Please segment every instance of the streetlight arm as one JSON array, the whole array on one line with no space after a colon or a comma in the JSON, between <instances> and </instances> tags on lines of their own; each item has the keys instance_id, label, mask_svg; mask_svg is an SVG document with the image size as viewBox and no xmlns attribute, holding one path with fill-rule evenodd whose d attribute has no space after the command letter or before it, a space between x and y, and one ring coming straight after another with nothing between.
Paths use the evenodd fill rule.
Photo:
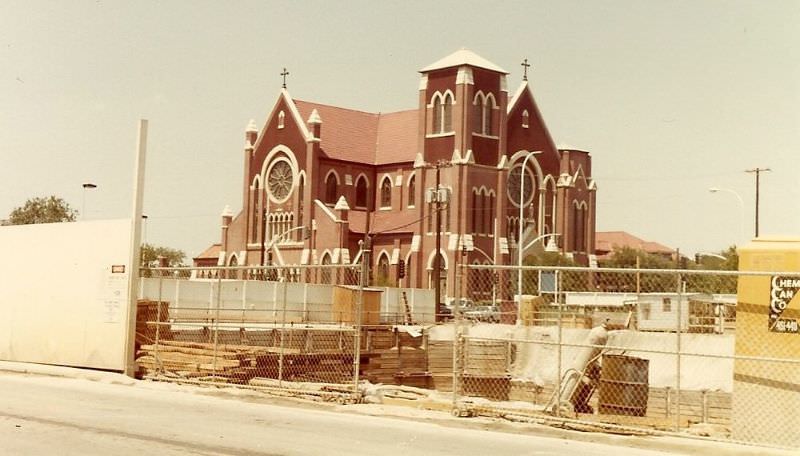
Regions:
<instances>
[{"instance_id":1,"label":"streetlight arm","mask_svg":"<svg viewBox=\"0 0 800 456\"><path fill-rule=\"evenodd\" d=\"M525 246L523 250L526 250L532 246L537 242L546 238L560 236L560 233L551 233L547 234L541 235L534 239L526 246Z\"/></svg>"}]
</instances>

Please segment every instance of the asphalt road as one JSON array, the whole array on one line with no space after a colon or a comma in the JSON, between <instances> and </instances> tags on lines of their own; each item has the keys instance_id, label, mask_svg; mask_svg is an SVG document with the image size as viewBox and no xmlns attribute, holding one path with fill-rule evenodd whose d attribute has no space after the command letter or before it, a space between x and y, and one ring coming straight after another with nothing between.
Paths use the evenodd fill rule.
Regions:
<instances>
[{"instance_id":1,"label":"asphalt road","mask_svg":"<svg viewBox=\"0 0 800 456\"><path fill-rule=\"evenodd\" d=\"M238 397L219 397L198 393L198 389L165 384L140 383L117 384L83 380L4 373L0 371L0 454L27 455L139 455L143 454L164 455L405 455L516 455L650 455L665 454L654 451L522 434L514 434L444 425L424 421L371 416L277 405Z\"/></svg>"}]
</instances>

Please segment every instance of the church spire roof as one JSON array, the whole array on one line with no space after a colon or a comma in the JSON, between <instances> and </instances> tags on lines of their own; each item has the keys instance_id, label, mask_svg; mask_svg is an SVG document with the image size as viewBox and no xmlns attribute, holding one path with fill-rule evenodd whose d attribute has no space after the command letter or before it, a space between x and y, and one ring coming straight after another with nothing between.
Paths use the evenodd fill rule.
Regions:
<instances>
[{"instance_id":1,"label":"church spire roof","mask_svg":"<svg viewBox=\"0 0 800 456\"><path fill-rule=\"evenodd\" d=\"M436 70L454 67L464 65L468 65L493 71L504 74L509 74L504 69L478 55L472 51L463 48L421 69L419 72L424 73Z\"/></svg>"}]
</instances>

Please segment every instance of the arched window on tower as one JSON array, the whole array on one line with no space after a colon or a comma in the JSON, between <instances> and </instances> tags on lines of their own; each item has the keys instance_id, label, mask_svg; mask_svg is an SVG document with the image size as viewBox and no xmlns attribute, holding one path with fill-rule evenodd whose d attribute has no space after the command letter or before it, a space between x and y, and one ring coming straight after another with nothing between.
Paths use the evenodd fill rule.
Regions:
<instances>
[{"instance_id":1,"label":"arched window on tower","mask_svg":"<svg viewBox=\"0 0 800 456\"><path fill-rule=\"evenodd\" d=\"M490 234L490 235L494 233L494 211L495 197L494 193L490 192L487 196L488 202L486 209L485 207L486 229L487 227L486 233Z\"/></svg>"},{"instance_id":2,"label":"arched window on tower","mask_svg":"<svg viewBox=\"0 0 800 456\"><path fill-rule=\"evenodd\" d=\"M338 182L335 173L332 172L328 174L325 183L325 202L328 204L334 204L336 203L338 187Z\"/></svg>"},{"instance_id":3,"label":"arched window on tower","mask_svg":"<svg viewBox=\"0 0 800 456\"><path fill-rule=\"evenodd\" d=\"M441 98L434 94L433 105L433 132L434 134L442 132L442 118L443 120L442 111L443 111L442 102Z\"/></svg>"},{"instance_id":4,"label":"arched window on tower","mask_svg":"<svg viewBox=\"0 0 800 456\"><path fill-rule=\"evenodd\" d=\"M443 95L438 92L433 95L432 102L433 113L432 134L441 134L453 132L452 125L452 106L454 103L454 96L448 91Z\"/></svg>"},{"instance_id":5,"label":"arched window on tower","mask_svg":"<svg viewBox=\"0 0 800 456\"><path fill-rule=\"evenodd\" d=\"M392 204L391 203L392 196L391 195L391 177L385 176L381 183L380 196L381 208L390 208Z\"/></svg>"},{"instance_id":6,"label":"arched window on tower","mask_svg":"<svg viewBox=\"0 0 800 456\"><path fill-rule=\"evenodd\" d=\"M453 132L452 123L452 106L454 102L453 96L448 92L444 97L443 104L444 102L443 117L443 129L442 133Z\"/></svg>"},{"instance_id":7,"label":"arched window on tower","mask_svg":"<svg viewBox=\"0 0 800 456\"><path fill-rule=\"evenodd\" d=\"M358 208L367 208L368 186L367 179L363 175L358 177L355 188L356 193L355 198L355 206Z\"/></svg>"},{"instance_id":8,"label":"arched window on tower","mask_svg":"<svg viewBox=\"0 0 800 456\"><path fill-rule=\"evenodd\" d=\"M259 180L255 180L253 185L252 202L252 214L251 237L251 242L253 243L258 242L259 217L261 214L261 194L260 189Z\"/></svg>"},{"instance_id":9,"label":"arched window on tower","mask_svg":"<svg viewBox=\"0 0 800 456\"><path fill-rule=\"evenodd\" d=\"M529 128L529 114L527 110L524 110L522 114L522 127L525 128Z\"/></svg>"},{"instance_id":10,"label":"arched window on tower","mask_svg":"<svg viewBox=\"0 0 800 456\"><path fill-rule=\"evenodd\" d=\"M479 196L477 191L473 189L472 197L471 212L471 222L470 229L473 233L477 233L477 222L479 215L480 209L479 211L478 200Z\"/></svg>"},{"instance_id":11,"label":"arched window on tower","mask_svg":"<svg viewBox=\"0 0 800 456\"><path fill-rule=\"evenodd\" d=\"M298 210L297 225L298 227L303 226L304 218L304 176L300 174L298 184ZM303 234L302 230L298 230L298 240L301 241L303 240Z\"/></svg>"},{"instance_id":12,"label":"arched window on tower","mask_svg":"<svg viewBox=\"0 0 800 456\"><path fill-rule=\"evenodd\" d=\"M493 115L494 109L496 105L494 97L491 93L487 95L484 105L483 127L483 131L485 135L494 136L493 119Z\"/></svg>"},{"instance_id":13,"label":"arched window on tower","mask_svg":"<svg viewBox=\"0 0 800 456\"><path fill-rule=\"evenodd\" d=\"M285 115L284 111L280 111L278 115L278 124L277 128L279 129L283 129L285 124Z\"/></svg>"},{"instance_id":14,"label":"arched window on tower","mask_svg":"<svg viewBox=\"0 0 800 456\"><path fill-rule=\"evenodd\" d=\"M408 187L407 189L408 193L407 198L407 207L411 208L415 206L415 200L416 182L415 175L412 175L408 183Z\"/></svg>"},{"instance_id":15,"label":"arched window on tower","mask_svg":"<svg viewBox=\"0 0 800 456\"><path fill-rule=\"evenodd\" d=\"M473 130L475 133L482 134L484 131L483 121L484 111L485 102L481 93L480 92L476 94L474 102L473 126Z\"/></svg>"}]
</instances>

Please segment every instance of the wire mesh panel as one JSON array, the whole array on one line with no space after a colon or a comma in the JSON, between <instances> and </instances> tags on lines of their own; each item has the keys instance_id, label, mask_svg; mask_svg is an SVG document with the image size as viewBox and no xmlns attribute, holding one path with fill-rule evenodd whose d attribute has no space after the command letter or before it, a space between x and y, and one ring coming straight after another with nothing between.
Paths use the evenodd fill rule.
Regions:
<instances>
[{"instance_id":1,"label":"wire mesh panel","mask_svg":"<svg viewBox=\"0 0 800 456\"><path fill-rule=\"evenodd\" d=\"M800 426L800 415L794 412L800 405L800 339L797 327L800 313L792 308L794 297L800 288L796 275L718 271L543 267L516 268L472 265L464 267L461 306L456 313L456 325L461 325L454 342L456 396L453 407L494 415L527 414L545 419L573 420L585 429L629 429L638 432L666 432L796 448L800 445L792 430ZM469 313L491 294L491 304L500 308L501 318L488 318L489 312Z\"/></svg>"},{"instance_id":2,"label":"wire mesh panel","mask_svg":"<svg viewBox=\"0 0 800 456\"><path fill-rule=\"evenodd\" d=\"M797 448L796 429L800 429L800 338L798 305L794 300L800 289L800 275L788 273L743 273L715 271L547 267L518 268L483 265L462 265L457 272L455 289L437 319L433 290L359 286L361 270L351 267L157 269L149 270L141 284L137 331L137 363L148 378L219 383L354 400L371 384L433 389L459 414L483 413L493 416L525 416L578 425L583 429L663 432Z\"/></svg>"},{"instance_id":3,"label":"wire mesh panel","mask_svg":"<svg viewBox=\"0 0 800 456\"><path fill-rule=\"evenodd\" d=\"M302 390L304 394L335 395L354 395L357 382L360 317L356 317L363 298L360 286L346 289L352 294L352 312L335 312L332 306L332 285L299 282L303 276L336 277L344 282L357 275L352 268L261 268L257 270L239 267L210 270L162 269L150 270L142 282L136 360L143 377L183 381L223 383L263 388ZM334 384L342 387L310 387L309 384Z\"/></svg>"}]
</instances>

